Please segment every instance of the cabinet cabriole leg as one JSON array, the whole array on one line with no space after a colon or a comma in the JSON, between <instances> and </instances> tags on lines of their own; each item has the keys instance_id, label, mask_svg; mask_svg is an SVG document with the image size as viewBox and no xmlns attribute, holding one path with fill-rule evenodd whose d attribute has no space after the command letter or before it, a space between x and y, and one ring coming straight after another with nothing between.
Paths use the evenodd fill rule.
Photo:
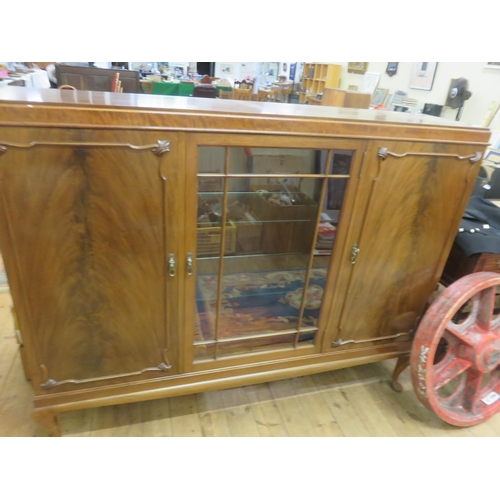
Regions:
<instances>
[{"instance_id":1,"label":"cabinet cabriole leg","mask_svg":"<svg viewBox=\"0 0 500 500\"><path fill-rule=\"evenodd\" d=\"M397 392L402 392L403 388L398 379L400 375L405 369L409 367L410 361L410 354L404 354L399 357L393 373L391 385L393 390Z\"/></svg>"},{"instance_id":2,"label":"cabinet cabriole leg","mask_svg":"<svg viewBox=\"0 0 500 500\"><path fill-rule=\"evenodd\" d=\"M34 410L32 414L33 420L47 431L51 437L61 437L61 433L57 417L57 414L50 410Z\"/></svg>"}]
</instances>

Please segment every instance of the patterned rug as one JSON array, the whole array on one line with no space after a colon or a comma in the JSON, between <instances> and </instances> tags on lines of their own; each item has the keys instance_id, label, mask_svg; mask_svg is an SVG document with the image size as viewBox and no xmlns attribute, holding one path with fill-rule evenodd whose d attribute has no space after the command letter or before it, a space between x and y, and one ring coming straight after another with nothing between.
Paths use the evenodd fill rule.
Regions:
<instances>
[{"instance_id":1,"label":"patterned rug","mask_svg":"<svg viewBox=\"0 0 500 500\"><path fill-rule=\"evenodd\" d=\"M302 269L289 269L280 271L225 274L223 277L221 311L219 323L219 338L237 337L254 333L267 333L296 328L302 297L303 287L306 271ZM217 296L218 275L198 275L196 294L198 317L196 328L196 337L200 340L210 340L214 338ZM323 294L327 268L312 269L305 306L302 327L316 326Z\"/></svg>"}]
</instances>

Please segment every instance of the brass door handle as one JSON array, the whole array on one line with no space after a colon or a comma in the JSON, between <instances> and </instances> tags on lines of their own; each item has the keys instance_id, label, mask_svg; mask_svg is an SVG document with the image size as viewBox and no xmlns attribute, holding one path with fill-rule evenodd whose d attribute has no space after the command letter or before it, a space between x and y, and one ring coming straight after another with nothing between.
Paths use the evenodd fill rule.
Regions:
<instances>
[{"instance_id":1,"label":"brass door handle","mask_svg":"<svg viewBox=\"0 0 500 500\"><path fill-rule=\"evenodd\" d=\"M176 273L176 269L175 256L174 254L169 254L168 266L169 268L169 276L173 277Z\"/></svg>"},{"instance_id":2,"label":"brass door handle","mask_svg":"<svg viewBox=\"0 0 500 500\"><path fill-rule=\"evenodd\" d=\"M192 254L193 253L189 252L187 254L187 273L189 276L193 274L193 259Z\"/></svg>"},{"instance_id":3,"label":"brass door handle","mask_svg":"<svg viewBox=\"0 0 500 500\"><path fill-rule=\"evenodd\" d=\"M350 261L353 266L356 262L357 257L360 250L357 245L358 244L354 244L351 249L350 256Z\"/></svg>"}]
</instances>

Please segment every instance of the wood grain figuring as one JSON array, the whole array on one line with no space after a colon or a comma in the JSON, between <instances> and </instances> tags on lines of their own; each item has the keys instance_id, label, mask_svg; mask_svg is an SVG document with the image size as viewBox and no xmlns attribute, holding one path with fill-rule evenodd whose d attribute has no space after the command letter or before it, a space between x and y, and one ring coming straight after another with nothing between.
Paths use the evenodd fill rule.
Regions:
<instances>
[{"instance_id":1,"label":"wood grain figuring","mask_svg":"<svg viewBox=\"0 0 500 500\"><path fill-rule=\"evenodd\" d=\"M0 100L11 101L2 107L0 125L17 126L21 123L27 123L44 128L71 126L76 128L115 129L185 130L192 133L209 131L232 134L239 133L265 134L281 136L295 136L382 139L392 140L396 137L418 141L450 143L477 143L484 146L488 144L490 135L487 129L464 127L461 123L424 115L319 106L307 106L212 99L206 99L98 92L67 92L58 90L2 88L0 92ZM31 107L25 106L26 101Z\"/></svg>"},{"instance_id":2,"label":"wood grain figuring","mask_svg":"<svg viewBox=\"0 0 500 500\"><path fill-rule=\"evenodd\" d=\"M362 234L358 244L360 251L349 286L338 334L341 339L367 339L414 330L427 299L435 287L449 250L450 235L455 233L469 193L473 186L467 182L480 165L471 166L469 160L457 161L444 157L410 157L372 160L369 165L365 185L368 200ZM389 149L397 151L421 151L413 144L391 144ZM436 145L431 151L446 153L446 146Z\"/></svg>"},{"instance_id":3,"label":"wood grain figuring","mask_svg":"<svg viewBox=\"0 0 500 500\"><path fill-rule=\"evenodd\" d=\"M148 151L127 154L118 149L41 146L33 151L11 149L1 160L2 185L10 187L1 191L9 225L17 227L14 244L22 274L20 295L27 289L31 324L21 323L21 328L31 331L41 364L46 365L49 378L58 381L118 375L156 367L165 361L162 356L165 345L165 327L162 315L155 314L165 309L163 283L156 278L163 273L163 244L162 209L163 197L158 160Z\"/></svg>"},{"instance_id":4,"label":"wood grain figuring","mask_svg":"<svg viewBox=\"0 0 500 500\"><path fill-rule=\"evenodd\" d=\"M442 271L480 163L460 158L484 152L490 131L428 116L331 107L93 92L1 88L0 93L0 245L23 341L22 355L33 389L26 382L17 349L7 348L0 361L6 382L0 381L0 428L8 434L64 435L267 436L404 436L408 419L411 435L474 435L466 429L451 431L415 401L403 372L401 393L396 397L380 385L392 377L384 370L361 375L354 367L406 355L411 349L411 334ZM354 151L332 256L308 259L316 224L291 234L298 243L293 255L274 255L264 259L244 259L239 263L254 272L278 270L288 266L310 270L319 263L328 270L314 344L230 349L222 342L216 360L194 358L195 273L238 273L237 259L224 258L224 270L208 260L196 259L198 147ZM262 172L269 177L302 175L310 183L323 176L315 171L276 173L270 165ZM227 162L218 167L226 185L249 177L240 171L229 172ZM275 243L289 249L288 237L274 232ZM496 420L476 434L498 433ZM361 248L356 263L351 265L350 254L353 244ZM33 423L23 417L34 401ZM188 273L187 254L194 256L193 274ZM261 344L274 332L262 332ZM387 148L387 155L378 156L380 148ZM328 372L349 368L336 375Z\"/></svg>"}]
</instances>

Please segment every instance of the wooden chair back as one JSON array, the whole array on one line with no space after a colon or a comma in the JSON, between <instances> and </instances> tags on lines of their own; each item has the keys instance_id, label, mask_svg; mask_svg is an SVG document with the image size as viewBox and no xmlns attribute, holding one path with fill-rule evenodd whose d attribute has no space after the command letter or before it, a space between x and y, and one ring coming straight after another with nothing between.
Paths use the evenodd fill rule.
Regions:
<instances>
[{"instance_id":1,"label":"wooden chair back","mask_svg":"<svg viewBox=\"0 0 500 500\"><path fill-rule=\"evenodd\" d=\"M251 88L247 89L234 88L232 94L233 94L232 98L236 100L246 100L251 101L252 99L253 91Z\"/></svg>"},{"instance_id":2,"label":"wooden chair back","mask_svg":"<svg viewBox=\"0 0 500 500\"><path fill-rule=\"evenodd\" d=\"M222 99L232 99L233 97L233 91L231 91L219 90L219 98Z\"/></svg>"},{"instance_id":3,"label":"wooden chair back","mask_svg":"<svg viewBox=\"0 0 500 500\"><path fill-rule=\"evenodd\" d=\"M57 88L59 89L68 90L77 90L74 86L68 85L61 85Z\"/></svg>"},{"instance_id":4,"label":"wooden chair back","mask_svg":"<svg viewBox=\"0 0 500 500\"><path fill-rule=\"evenodd\" d=\"M275 102L276 100L276 91L272 90L269 91L267 90L258 89L257 99L258 101L271 102Z\"/></svg>"}]
</instances>

